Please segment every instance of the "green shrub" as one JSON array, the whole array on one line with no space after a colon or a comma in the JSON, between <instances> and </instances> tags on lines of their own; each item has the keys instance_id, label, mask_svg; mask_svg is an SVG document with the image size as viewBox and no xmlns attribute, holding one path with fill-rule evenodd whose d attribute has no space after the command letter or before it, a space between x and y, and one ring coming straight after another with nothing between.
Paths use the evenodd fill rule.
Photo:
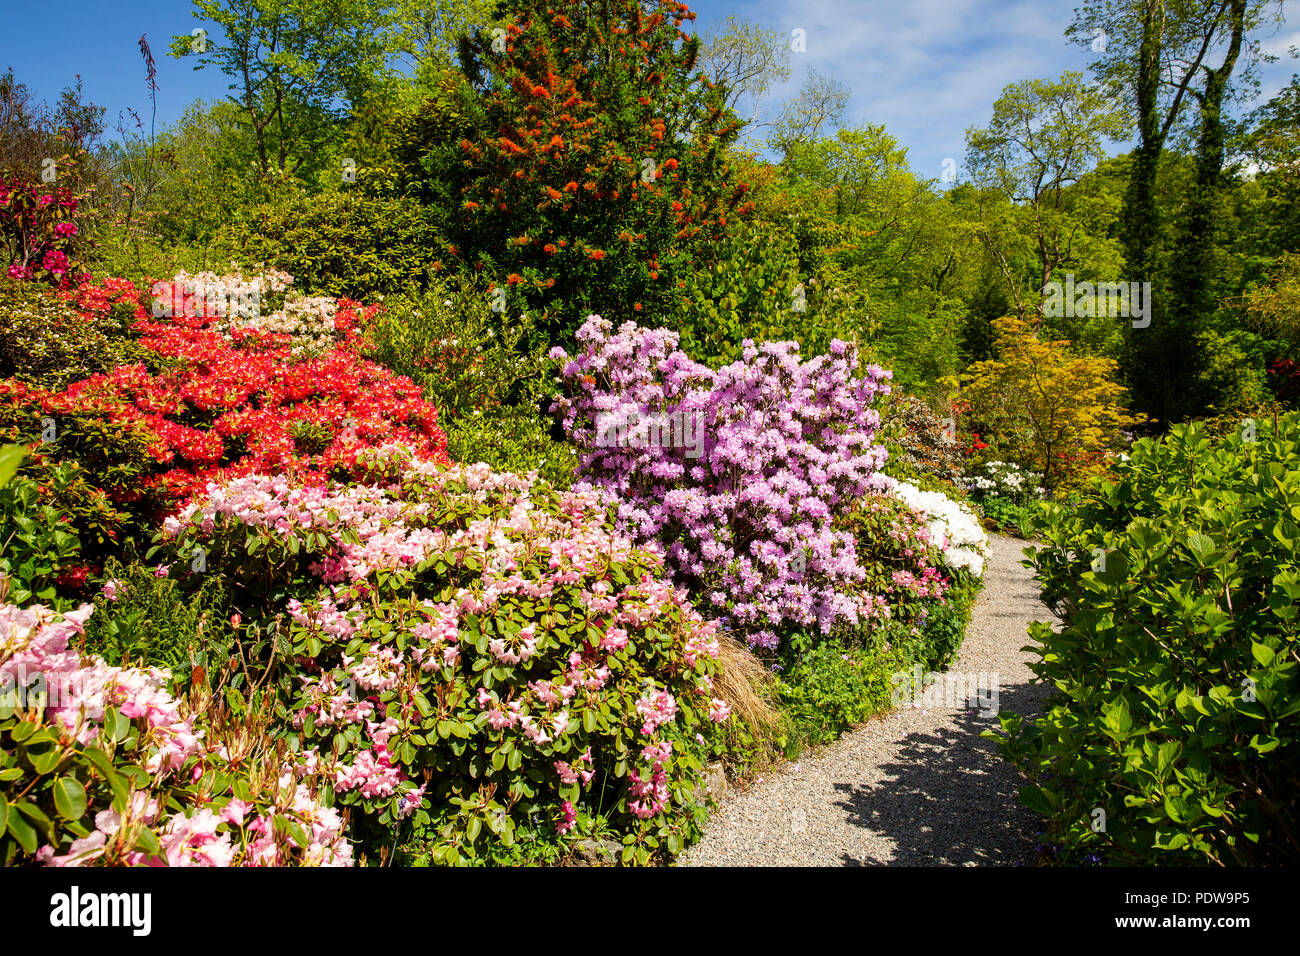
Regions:
<instances>
[{"instance_id":1,"label":"green shrub","mask_svg":"<svg viewBox=\"0 0 1300 956\"><path fill-rule=\"evenodd\" d=\"M885 468L886 473L901 480L913 481L924 490L940 491L952 497L962 497L962 456L956 438L956 422L951 416L946 422L935 414L924 400L916 396L895 391L889 398L882 411L879 436L889 453Z\"/></svg>"},{"instance_id":2,"label":"green shrub","mask_svg":"<svg viewBox=\"0 0 1300 956\"><path fill-rule=\"evenodd\" d=\"M411 200L370 196L346 188L308 197L294 193L256 206L239 219L229 240L232 253L244 265L256 264L281 269L293 275L300 292L359 300L377 295L385 296L420 288L442 267L437 258L439 245L429 214Z\"/></svg>"},{"instance_id":3,"label":"green shrub","mask_svg":"<svg viewBox=\"0 0 1300 956\"><path fill-rule=\"evenodd\" d=\"M493 311L491 291L468 283L438 282L422 294L390 298L364 331L370 343L368 357L414 380L428 400L438 408L440 423L447 433L449 458L469 464L482 461L496 470L522 473L535 470L552 483L567 486L572 480L577 455L572 446L552 437L553 423L543 413L554 376L554 364L533 341L537 335L527 315L512 319Z\"/></svg>"},{"instance_id":4,"label":"green shrub","mask_svg":"<svg viewBox=\"0 0 1300 956\"><path fill-rule=\"evenodd\" d=\"M785 724L781 740L786 756L792 758L808 747L831 742L849 729L891 708L892 676L908 666L902 655L881 637L864 646L837 641L817 641L797 633L786 644L789 650L778 674L779 701Z\"/></svg>"},{"instance_id":5,"label":"green shrub","mask_svg":"<svg viewBox=\"0 0 1300 956\"><path fill-rule=\"evenodd\" d=\"M83 313L48 286L0 277L0 378L13 378L30 385L56 389L96 373L142 361L149 355L127 331L133 316L128 309L115 308L103 314Z\"/></svg>"},{"instance_id":6,"label":"green shrub","mask_svg":"<svg viewBox=\"0 0 1300 956\"><path fill-rule=\"evenodd\" d=\"M75 405L45 391L28 389L14 383L0 382L0 440L26 445L30 453L22 465L21 476L31 480L39 490L41 505L54 508L80 540L84 557L92 566L110 555L120 555L135 542L146 541L156 502L141 491L141 480L157 462L149 450L152 437L137 424L126 421L93 401Z\"/></svg>"},{"instance_id":7,"label":"green shrub","mask_svg":"<svg viewBox=\"0 0 1300 956\"><path fill-rule=\"evenodd\" d=\"M503 409L490 416L478 415L460 419L446 427L449 459L466 463L484 462L495 470L522 473L537 471L541 478L556 487L567 487L572 483L578 460L576 448L569 443L555 440L552 436L553 423L533 407L522 406L514 409Z\"/></svg>"},{"instance_id":8,"label":"green shrub","mask_svg":"<svg viewBox=\"0 0 1300 956\"><path fill-rule=\"evenodd\" d=\"M59 599L56 589L61 573L78 566L80 548L77 536L69 527L66 517L57 508L42 503L38 485L29 479L19 477L0 487L0 599L19 605L38 602L65 607L68 603Z\"/></svg>"},{"instance_id":9,"label":"green shrub","mask_svg":"<svg viewBox=\"0 0 1300 956\"><path fill-rule=\"evenodd\" d=\"M817 306L817 290L808 284L797 291L799 264L791 235L768 224L741 224L717 246L717 262L691 271L684 280L681 308L672 310L666 318L670 326L680 331L682 350L714 368L739 359L743 339L760 341L799 340L807 357L826 350L833 335Z\"/></svg>"},{"instance_id":10,"label":"green shrub","mask_svg":"<svg viewBox=\"0 0 1300 956\"><path fill-rule=\"evenodd\" d=\"M230 250L224 243L187 243L150 234L139 227L133 228L106 221L96 231L94 248L90 254L90 270L93 276L122 278L146 289L156 280L168 278L183 270L192 274L211 270L219 273L229 266Z\"/></svg>"},{"instance_id":11,"label":"green shrub","mask_svg":"<svg viewBox=\"0 0 1300 956\"><path fill-rule=\"evenodd\" d=\"M210 641L209 635L223 631L228 613L223 581L216 575L200 575L197 588L187 587L178 580L158 575L155 569L139 564L125 566L111 560L104 570L105 589L93 599L97 610L84 629L84 649L101 657L112 666L150 666L175 669L198 661Z\"/></svg>"},{"instance_id":12,"label":"green shrub","mask_svg":"<svg viewBox=\"0 0 1300 956\"><path fill-rule=\"evenodd\" d=\"M1291 413L1274 424L1259 421L1256 436L1235 433L1216 443L1198 426L1177 426L1165 439L1140 441L1110 481L1096 480L1073 512L1049 503L1038 526L1046 545L1031 558L1046 603L1062 617L1059 630L1040 622L1030 629L1041 646L1035 672L1056 689L1040 719L1003 715L1003 749L1031 781L1021 792L1025 804L1049 817L1048 834L1070 862L1095 854L1114 864L1246 864L1300 862L1296 812L1300 791L1300 674L1296 641L1300 626L1300 470L1300 416Z\"/></svg>"},{"instance_id":13,"label":"green shrub","mask_svg":"<svg viewBox=\"0 0 1300 956\"><path fill-rule=\"evenodd\" d=\"M998 496L981 497L976 505L985 524L993 530L1019 537L1027 537L1034 517L1038 510L1038 505L1032 502L1022 503L1012 499Z\"/></svg>"},{"instance_id":14,"label":"green shrub","mask_svg":"<svg viewBox=\"0 0 1300 956\"><path fill-rule=\"evenodd\" d=\"M975 598L981 586L979 581L965 572L953 572L954 581L944 598L925 609L923 618L909 640L905 638L900 641L904 655L910 663L920 663L924 671L945 670L956 658L968 626Z\"/></svg>"}]
</instances>

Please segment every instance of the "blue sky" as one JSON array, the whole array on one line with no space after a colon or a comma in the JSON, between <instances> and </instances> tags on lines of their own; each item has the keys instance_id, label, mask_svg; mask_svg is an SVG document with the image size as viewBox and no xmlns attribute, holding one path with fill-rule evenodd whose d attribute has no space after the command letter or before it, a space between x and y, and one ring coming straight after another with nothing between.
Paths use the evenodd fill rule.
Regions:
<instances>
[{"instance_id":1,"label":"blue sky","mask_svg":"<svg viewBox=\"0 0 1300 956\"><path fill-rule=\"evenodd\" d=\"M1059 76L1065 69L1085 69L1089 51L1067 43L1063 35L1078 0L695 0L700 30L733 15L782 32L805 30L807 51L792 55L793 77L774 96L792 95L809 66L836 79L853 90L846 121L882 123L909 149L909 159L921 175L939 178L946 158L962 162L966 127L985 124L999 91L1014 80ZM19 79L49 102L80 73L89 100L106 107L110 129L128 106L148 120L144 69L136 43L142 33L149 37L159 68L158 116L160 124L175 119L193 99L225 96L228 79L214 70L195 72L189 64L166 55L170 37L199 27L187 0L62 0L55 18L40 4L20 4L7 14L7 37L29 37L19 45L7 40L0 52L0 70L12 65ZM1287 0L1290 21L1265 39L1265 48L1279 55L1300 42L1300 2ZM1277 92L1300 67L1300 61L1285 59L1264 69L1263 95Z\"/></svg>"}]
</instances>

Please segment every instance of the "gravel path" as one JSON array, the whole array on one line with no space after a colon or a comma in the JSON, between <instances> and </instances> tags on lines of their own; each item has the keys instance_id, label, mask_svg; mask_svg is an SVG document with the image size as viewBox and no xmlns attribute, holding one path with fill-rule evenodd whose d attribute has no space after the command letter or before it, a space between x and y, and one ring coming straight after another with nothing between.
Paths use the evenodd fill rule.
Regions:
<instances>
[{"instance_id":1,"label":"gravel path","mask_svg":"<svg viewBox=\"0 0 1300 956\"><path fill-rule=\"evenodd\" d=\"M1027 626L1031 620L1050 620L1027 570L1020 564L1027 541L993 536L985 581L957 660L946 676L961 677L933 685L923 707L907 706L875 720L795 762L781 766L723 804L700 841L679 860L682 866L878 865L1008 865L1031 861L1036 840L1036 818L1016 800L1019 778L980 731L997 723L989 715L989 687L997 687L997 706L1026 714L1036 711L1046 690L1030 683ZM983 700L964 706L972 679Z\"/></svg>"}]
</instances>

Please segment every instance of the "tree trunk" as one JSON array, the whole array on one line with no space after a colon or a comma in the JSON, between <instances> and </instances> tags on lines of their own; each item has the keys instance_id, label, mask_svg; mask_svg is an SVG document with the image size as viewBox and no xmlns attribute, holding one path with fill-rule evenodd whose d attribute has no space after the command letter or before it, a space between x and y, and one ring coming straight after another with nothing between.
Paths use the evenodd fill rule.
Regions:
<instances>
[{"instance_id":1,"label":"tree trunk","mask_svg":"<svg viewBox=\"0 0 1300 956\"><path fill-rule=\"evenodd\" d=\"M1200 105L1194 179L1180 232L1179 255L1172 270L1171 318L1180 339L1190 345L1194 342L1196 333L1216 307L1214 294L1216 209L1224 187L1222 171L1225 157L1223 106L1231 76L1243 46L1247 0L1232 0L1228 13L1230 40L1223 62L1217 69L1205 68L1206 79L1203 91L1196 96ZM1183 402L1174 410L1179 418L1203 412L1206 398L1187 388L1183 394ZM1179 371L1188 385L1197 378L1200 362L1195 348L1185 348L1179 352L1191 359Z\"/></svg>"},{"instance_id":2,"label":"tree trunk","mask_svg":"<svg viewBox=\"0 0 1300 956\"><path fill-rule=\"evenodd\" d=\"M1158 167L1164 139L1158 109L1158 99L1163 42L1158 3L1150 0L1143 5L1142 30L1136 87L1137 123L1140 140L1135 150L1124 207L1123 238L1128 282L1152 281L1156 270L1158 240L1160 233L1156 193ZM1150 328L1126 330L1122 362L1124 377L1130 384L1135 402L1141 409L1158 414L1155 407L1161 405L1159 388L1167 373L1156 369L1152 363L1163 364L1164 350L1157 338L1162 336L1162 324L1156 319L1153 308Z\"/></svg>"}]
</instances>

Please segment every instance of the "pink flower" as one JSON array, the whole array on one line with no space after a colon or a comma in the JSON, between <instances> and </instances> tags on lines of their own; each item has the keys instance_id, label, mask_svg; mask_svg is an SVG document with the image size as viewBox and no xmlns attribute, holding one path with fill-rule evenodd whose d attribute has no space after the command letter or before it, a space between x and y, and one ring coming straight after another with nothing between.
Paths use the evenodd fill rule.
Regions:
<instances>
[{"instance_id":1,"label":"pink flower","mask_svg":"<svg viewBox=\"0 0 1300 956\"><path fill-rule=\"evenodd\" d=\"M222 819L236 826L242 826L246 815L249 810L253 808L253 805L238 798L232 798L223 810L221 814Z\"/></svg>"}]
</instances>

